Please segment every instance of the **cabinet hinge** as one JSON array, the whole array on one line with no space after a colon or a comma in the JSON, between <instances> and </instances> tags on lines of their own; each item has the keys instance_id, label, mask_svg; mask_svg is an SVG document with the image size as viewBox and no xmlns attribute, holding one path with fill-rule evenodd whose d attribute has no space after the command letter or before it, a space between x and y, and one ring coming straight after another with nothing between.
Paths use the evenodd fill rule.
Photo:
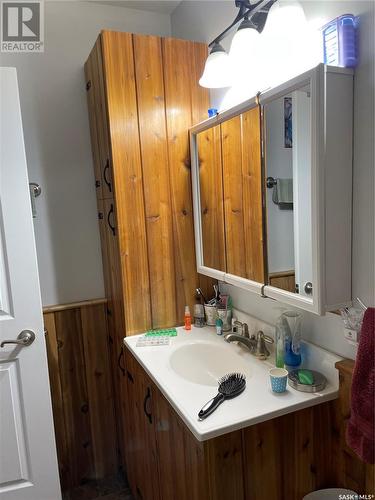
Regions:
<instances>
[{"instance_id":1,"label":"cabinet hinge","mask_svg":"<svg viewBox=\"0 0 375 500\"><path fill-rule=\"evenodd\" d=\"M89 80L86 84L86 91L88 91L91 87L91 80Z\"/></svg>"}]
</instances>

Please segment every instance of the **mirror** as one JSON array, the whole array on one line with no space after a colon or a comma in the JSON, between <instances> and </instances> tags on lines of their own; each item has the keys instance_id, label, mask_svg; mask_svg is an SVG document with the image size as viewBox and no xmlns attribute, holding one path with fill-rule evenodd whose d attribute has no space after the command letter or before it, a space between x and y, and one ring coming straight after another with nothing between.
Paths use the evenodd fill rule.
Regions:
<instances>
[{"instance_id":1,"label":"mirror","mask_svg":"<svg viewBox=\"0 0 375 500\"><path fill-rule=\"evenodd\" d=\"M261 126L259 106L254 105L252 109L223 121L219 124L206 129L196 135L197 158L199 170L198 176L200 212L201 242L203 266L263 284L265 279L263 229L261 146Z\"/></svg>"},{"instance_id":2,"label":"mirror","mask_svg":"<svg viewBox=\"0 0 375 500\"><path fill-rule=\"evenodd\" d=\"M264 104L264 132L265 154L267 248L268 284L277 288L311 297L312 271L312 237L311 214L311 109L310 86L305 86Z\"/></svg>"},{"instance_id":3,"label":"mirror","mask_svg":"<svg viewBox=\"0 0 375 500\"><path fill-rule=\"evenodd\" d=\"M203 260L204 266L214 269L225 272L226 268L225 243L224 214L223 184L222 173L221 144L221 133L220 124L197 134L197 146L198 150L200 197Z\"/></svg>"}]
</instances>

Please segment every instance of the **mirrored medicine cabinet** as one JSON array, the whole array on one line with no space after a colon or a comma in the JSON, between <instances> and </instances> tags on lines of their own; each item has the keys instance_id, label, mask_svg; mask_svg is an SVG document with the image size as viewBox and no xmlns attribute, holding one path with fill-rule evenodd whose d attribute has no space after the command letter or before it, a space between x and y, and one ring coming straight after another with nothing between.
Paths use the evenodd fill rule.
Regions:
<instances>
[{"instance_id":1,"label":"mirrored medicine cabinet","mask_svg":"<svg viewBox=\"0 0 375 500\"><path fill-rule=\"evenodd\" d=\"M198 272L264 296L319 314L351 303L351 207L352 185L352 120L353 74L351 70L320 65L315 68L279 86L258 95L193 127L191 131L192 177L197 265Z\"/></svg>"}]
</instances>

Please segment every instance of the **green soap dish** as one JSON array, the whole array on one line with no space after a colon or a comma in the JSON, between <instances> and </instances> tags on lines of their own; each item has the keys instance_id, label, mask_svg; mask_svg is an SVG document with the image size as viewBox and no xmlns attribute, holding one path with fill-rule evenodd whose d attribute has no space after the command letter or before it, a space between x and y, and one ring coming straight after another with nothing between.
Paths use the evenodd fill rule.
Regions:
<instances>
[{"instance_id":1,"label":"green soap dish","mask_svg":"<svg viewBox=\"0 0 375 500\"><path fill-rule=\"evenodd\" d=\"M298 369L298 379L301 384L308 385L313 385L314 383L314 377L313 373L309 370L304 369L300 369L299 371Z\"/></svg>"},{"instance_id":2,"label":"green soap dish","mask_svg":"<svg viewBox=\"0 0 375 500\"><path fill-rule=\"evenodd\" d=\"M145 335L147 337L154 337L167 336L172 337L177 336L177 330L174 328L169 328L167 329L151 330L146 332Z\"/></svg>"}]
</instances>

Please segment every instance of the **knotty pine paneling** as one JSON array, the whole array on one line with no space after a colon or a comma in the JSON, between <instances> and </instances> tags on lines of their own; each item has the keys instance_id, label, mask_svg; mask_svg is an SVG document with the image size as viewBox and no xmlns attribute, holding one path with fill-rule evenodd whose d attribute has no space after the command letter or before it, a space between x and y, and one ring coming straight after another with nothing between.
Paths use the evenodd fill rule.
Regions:
<instances>
[{"instance_id":1,"label":"knotty pine paneling","mask_svg":"<svg viewBox=\"0 0 375 500\"><path fill-rule=\"evenodd\" d=\"M108 333L106 311L106 300L45 308L44 315L49 372L57 449L62 489L65 490L77 486L87 479L102 478L115 473L118 468L117 445L111 371L109 359Z\"/></svg>"},{"instance_id":2,"label":"knotty pine paneling","mask_svg":"<svg viewBox=\"0 0 375 500\"><path fill-rule=\"evenodd\" d=\"M162 45L166 119L169 169L173 223L176 287L176 304L178 323L181 323L185 304L192 307L195 302L195 289L198 283L204 288L211 287L212 281L197 276L194 243L194 231L192 201L189 138L188 130L193 124L193 119L201 119L206 116L208 105L208 92L200 89L196 75L200 71L204 55L201 44L170 38L162 38Z\"/></svg>"},{"instance_id":3,"label":"knotty pine paneling","mask_svg":"<svg viewBox=\"0 0 375 500\"><path fill-rule=\"evenodd\" d=\"M263 216L262 197L262 180L260 138L260 109L256 107L221 124L221 139L224 194L225 230L227 263L227 272L264 284Z\"/></svg>"},{"instance_id":4,"label":"knotty pine paneling","mask_svg":"<svg viewBox=\"0 0 375 500\"><path fill-rule=\"evenodd\" d=\"M175 326L177 321L176 312L176 305L174 299L176 294L172 213L168 161L168 150L167 146L162 53L161 38L154 36L133 35L136 83L137 89L139 129L141 151L146 221L152 316L152 328Z\"/></svg>"},{"instance_id":5,"label":"knotty pine paneling","mask_svg":"<svg viewBox=\"0 0 375 500\"><path fill-rule=\"evenodd\" d=\"M242 128L242 158L243 200L245 217L244 218L245 252L246 260L246 274L250 279L261 283L265 283L264 262L263 233L262 179L261 156L261 144L260 129L261 125L260 114L260 109L258 105L257 107L241 114Z\"/></svg>"},{"instance_id":6,"label":"knotty pine paneling","mask_svg":"<svg viewBox=\"0 0 375 500\"><path fill-rule=\"evenodd\" d=\"M199 160L200 195L203 248L203 261L205 266L220 270L226 272L225 243L224 212L223 178L222 173L221 148L221 142L220 125L201 132L197 136L197 141Z\"/></svg>"},{"instance_id":7,"label":"knotty pine paneling","mask_svg":"<svg viewBox=\"0 0 375 500\"><path fill-rule=\"evenodd\" d=\"M242 141L241 116L237 116L226 121L221 124L221 135L223 174L224 197L225 225L226 251L227 272L231 274L246 278L250 278L246 272L246 253L245 255L246 244L244 230L244 210L242 164Z\"/></svg>"},{"instance_id":8,"label":"knotty pine paneling","mask_svg":"<svg viewBox=\"0 0 375 500\"><path fill-rule=\"evenodd\" d=\"M354 490L360 494L375 495L375 465L366 464L360 460L356 454L347 446L345 438L346 427L350 416L351 395L350 395L354 365L354 361L350 360L344 360L335 364L339 372L340 381L339 396L334 405L333 424L333 448L334 460L335 482L342 487Z\"/></svg>"},{"instance_id":9,"label":"knotty pine paneling","mask_svg":"<svg viewBox=\"0 0 375 500\"><path fill-rule=\"evenodd\" d=\"M151 317L151 303L145 213L145 206L138 120L137 100L133 48L133 39L130 33L103 31L101 35L103 55L103 65L106 93L107 114L109 123L108 127L112 162L119 251L120 255L124 311L126 322L126 336L147 330L152 326Z\"/></svg>"}]
</instances>

